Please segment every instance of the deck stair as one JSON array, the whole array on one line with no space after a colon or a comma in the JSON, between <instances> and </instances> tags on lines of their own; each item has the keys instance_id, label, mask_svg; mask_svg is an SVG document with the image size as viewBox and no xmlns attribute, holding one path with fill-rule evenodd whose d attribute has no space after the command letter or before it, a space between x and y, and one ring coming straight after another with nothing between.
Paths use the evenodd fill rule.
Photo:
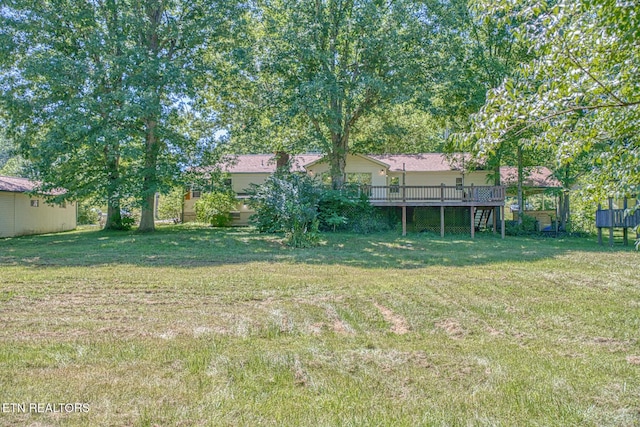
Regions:
<instances>
[{"instance_id":1,"label":"deck stair","mask_svg":"<svg viewBox=\"0 0 640 427\"><path fill-rule=\"evenodd\" d=\"M474 220L475 228L478 232L481 229L487 229L493 210L494 209L482 208L476 208L475 213Z\"/></svg>"}]
</instances>

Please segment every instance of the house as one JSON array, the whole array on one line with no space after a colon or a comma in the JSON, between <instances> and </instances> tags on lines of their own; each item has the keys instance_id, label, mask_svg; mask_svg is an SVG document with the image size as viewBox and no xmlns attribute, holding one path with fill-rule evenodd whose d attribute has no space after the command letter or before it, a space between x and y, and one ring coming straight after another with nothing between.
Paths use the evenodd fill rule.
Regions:
<instances>
[{"instance_id":1,"label":"house","mask_svg":"<svg viewBox=\"0 0 640 427\"><path fill-rule=\"evenodd\" d=\"M59 204L49 204L44 196L32 193L38 184L25 178L0 176L0 238L24 235L39 234L72 230L76 228L76 203L70 202Z\"/></svg>"},{"instance_id":2,"label":"house","mask_svg":"<svg viewBox=\"0 0 640 427\"><path fill-rule=\"evenodd\" d=\"M486 185L491 171L469 168L471 160L467 155L448 156L440 152L408 155L371 155L349 154L346 159L345 182L359 185L360 190L366 192L371 203L389 214L401 219L404 233L409 225L415 230L439 232L443 235L445 230L455 232L471 231L472 236L478 228L504 229L504 225L498 228L497 217L504 219L505 187ZM276 169L276 162L272 154L240 155L231 158L223 168L227 176L226 183L238 196L239 203L236 211L232 212L233 225L247 225L253 212L246 203L246 190L250 184L262 184ZM330 183L330 167L324 156L317 154L293 156L290 162L292 171L306 173L324 183ZM202 193L197 189L193 189L186 194L183 210L183 222L195 220L195 204ZM497 210L502 210L502 215L497 216Z\"/></svg>"}]
</instances>

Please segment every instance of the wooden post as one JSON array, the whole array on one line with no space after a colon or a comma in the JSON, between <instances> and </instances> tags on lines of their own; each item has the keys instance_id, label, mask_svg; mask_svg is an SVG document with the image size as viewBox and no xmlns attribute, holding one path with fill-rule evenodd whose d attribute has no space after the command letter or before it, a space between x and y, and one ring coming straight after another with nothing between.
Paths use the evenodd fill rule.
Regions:
<instances>
[{"instance_id":1,"label":"wooden post","mask_svg":"<svg viewBox=\"0 0 640 427\"><path fill-rule=\"evenodd\" d=\"M402 236L406 236L407 232L406 210L406 205L403 205L402 208Z\"/></svg>"},{"instance_id":2,"label":"wooden post","mask_svg":"<svg viewBox=\"0 0 640 427\"><path fill-rule=\"evenodd\" d=\"M445 212L444 207L442 204L440 207L440 224L441 238L443 238L445 233Z\"/></svg>"},{"instance_id":3,"label":"wooden post","mask_svg":"<svg viewBox=\"0 0 640 427\"><path fill-rule=\"evenodd\" d=\"M474 210L474 206L470 206L470 216L471 234L471 238L474 239L475 237L475 221Z\"/></svg>"},{"instance_id":4,"label":"wooden post","mask_svg":"<svg viewBox=\"0 0 640 427\"><path fill-rule=\"evenodd\" d=\"M505 237L505 207L503 204L501 207L501 238L504 239Z\"/></svg>"},{"instance_id":5,"label":"wooden post","mask_svg":"<svg viewBox=\"0 0 640 427\"><path fill-rule=\"evenodd\" d=\"M623 242L624 246L628 246L628 229L626 226L624 227L623 228ZM626 197L624 197L623 207L624 209L624 213L625 215L628 207L628 201ZM625 225L626 225L627 224L622 224Z\"/></svg>"},{"instance_id":6,"label":"wooden post","mask_svg":"<svg viewBox=\"0 0 640 427\"><path fill-rule=\"evenodd\" d=\"M598 244L601 246L603 246L602 232L602 227L597 227L598 231ZM602 210L601 204L599 202L597 210L598 212ZM598 215L597 212L596 215Z\"/></svg>"},{"instance_id":7,"label":"wooden post","mask_svg":"<svg viewBox=\"0 0 640 427\"><path fill-rule=\"evenodd\" d=\"M496 207L494 207L492 212L493 220L493 234L496 234L497 232L497 220L498 208Z\"/></svg>"},{"instance_id":8,"label":"wooden post","mask_svg":"<svg viewBox=\"0 0 640 427\"><path fill-rule=\"evenodd\" d=\"M613 198L609 196L609 209L608 214L610 227L609 228L609 246L612 247L614 246L614 219L613 202Z\"/></svg>"}]
</instances>

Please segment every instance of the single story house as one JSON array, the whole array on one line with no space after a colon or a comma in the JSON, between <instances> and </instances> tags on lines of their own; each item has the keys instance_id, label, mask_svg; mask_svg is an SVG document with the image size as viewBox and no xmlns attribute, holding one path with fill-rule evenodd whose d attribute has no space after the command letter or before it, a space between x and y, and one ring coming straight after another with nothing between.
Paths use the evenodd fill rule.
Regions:
<instances>
[{"instance_id":1,"label":"single story house","mask_svg":"<svg viewBox=\"0 0 640 427\"><path fill-rule=\"evenodd\" d=\"M395 213L402 218L403 231L409 223L419 230L439 231L442 235L446 229L453 231L474 231L482 226L497 229L495 210L504 208L506 187L487 185L491 171L468 167L471 160L468 155L447 155L440 153L422 153L424 154L372 155L350 154L346 158L345 182L359 185L362 191L366 191L371 204ZM253 212L245 202L247 197L246 190L250 184L262 184L276 169L276 161L273 154L235 155L222 168L226 175L226 183L238 196L239 203L236 211L232 212L233 225L247 225ZM325 157L319 154L305 154L291 157L291 170L307 174L326 184L330 183L330 166ZM183 221L195 221L195 203L202 193L197 189L193 189L184 196Z\"/></svg>"},{"instance_id":2,"label":"single story house","mask_svg":"<svg viewBox=\"0 0 640 427\"><path fill-rule=\"evenodd\" d=\"M68 202L60 204L51 204L47 202L44 196L35 194L32 191L37 187L37 183L24 178L0 176L0 238L36 234L40 234L73 230L77 226L76 219L76 202Z\"/></svg>"}]
</instances>

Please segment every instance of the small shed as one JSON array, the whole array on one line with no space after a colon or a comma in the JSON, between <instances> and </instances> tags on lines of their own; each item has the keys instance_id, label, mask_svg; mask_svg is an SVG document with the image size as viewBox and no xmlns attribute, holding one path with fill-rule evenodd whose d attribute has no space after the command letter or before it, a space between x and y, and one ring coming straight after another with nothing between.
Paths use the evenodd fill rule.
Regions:
<instances>
[{"instance_id":1,"label":"small shed","mask_svg":"<svg viewBox=\"0 0 640 427\"><path fill-rule=\"evenodd\" d=\"M48 203L44 195L39 195L33 192L39 183L23 178L0 176L0 238L27 235L66 231L76 229L76 202L68 202L57 204Z\"/></svg>"}]
</instances>

